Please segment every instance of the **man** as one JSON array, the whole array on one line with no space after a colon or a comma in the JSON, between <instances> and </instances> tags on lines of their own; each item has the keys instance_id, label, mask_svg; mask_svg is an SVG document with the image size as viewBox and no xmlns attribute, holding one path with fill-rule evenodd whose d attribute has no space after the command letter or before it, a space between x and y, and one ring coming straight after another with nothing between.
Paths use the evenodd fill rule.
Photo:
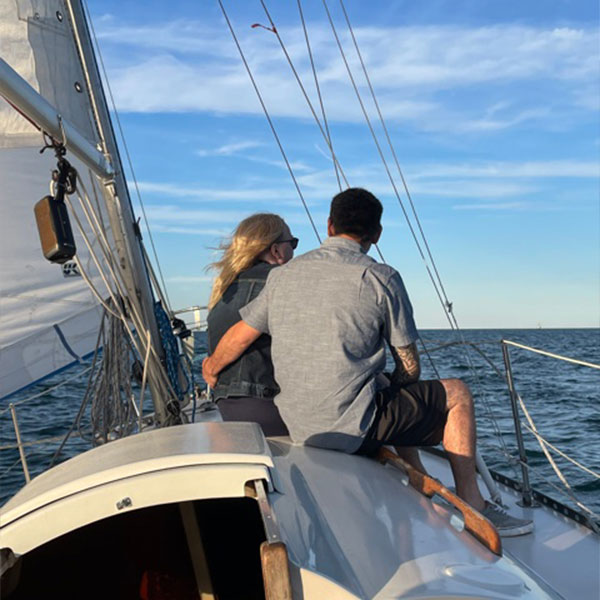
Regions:
<instances>
[{"instance_id":1,"label":"man","mask_svg":"<svg viewBox=\"0 0 600 600\"><path fill-rule=\"evenodd\" d=\"M228 331L213 354L203 362L203 376L213 386L219 372L239 355L263 332L271 335L274 373L281 390L276 403L294 441L353 453L371 453L383 445L394 445L403 457L422 470L415 446L437 445L442 440L450 461L458 495L495 524L501 535L518 535L532 531L532 523L511 517L483 499L477 486L475 464L476 431L472 396L467 386L459 380L420 381L420 364L416 343L418 335L412 314L412 307L400 276L392 267L377 263L366 254L382 233L381 223L382 205L369 191L351 187L333 198L328 223L328 238L320 247L271 272L263 292L239 312L243 319ZM389 384L383 376L386 343L391 347L396 366Z\"/></svg>"}]
</instances>

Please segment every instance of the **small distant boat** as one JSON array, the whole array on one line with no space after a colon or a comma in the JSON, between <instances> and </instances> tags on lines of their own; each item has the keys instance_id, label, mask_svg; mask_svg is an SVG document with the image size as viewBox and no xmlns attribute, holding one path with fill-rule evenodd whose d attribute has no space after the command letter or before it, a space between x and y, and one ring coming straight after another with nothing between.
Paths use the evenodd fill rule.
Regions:
<instances>
[{"instance_id":1,"label":"small distant boat","mask_svg":"<svg viewBox=\"0 0 600 600\"><path fill-rule=\"evenodd\" d=\"M92 354L94 358L82 412L88 403L93 414L95 447L52 468L28 482L0 511L1 598L16 600L49 596L67 598L219 598L313 599L398 598L580 599L599 597L600 540L595 522L518 483L496 474L494 484L483 464L481 486L493 489L512 513L534 519L534 534L502 541L491 524L450 492L451 472L443 452L422 452L422 460L433 477L421 477L390 452L383 452L377 460L292 444L288 438L266 439L255 423L222 423L217 411L199 412L189 398L193 389L173 331L184 338L187 332L160 301L160 287L150 268L132 209L82 3L78 0L40 0L35 3L11 3L2 11L2 32L10 38L9 53L0 60L0 139L0 171L3 183L3 309L0 318L0 397L5 397ZM72 244L64 235L68 217L40 215L37 232L32 205L44 192L54 169L48 207L64 202L72 231ZM38 236L44 247L60 264L49 264L39 251ZM144 390L150 390L155 408L149 413L143 405ZM131 385L131 368L139 375L140 391L136 396ZM19 421L13 412L17 438Z\"/></svg>"}]
</instances>

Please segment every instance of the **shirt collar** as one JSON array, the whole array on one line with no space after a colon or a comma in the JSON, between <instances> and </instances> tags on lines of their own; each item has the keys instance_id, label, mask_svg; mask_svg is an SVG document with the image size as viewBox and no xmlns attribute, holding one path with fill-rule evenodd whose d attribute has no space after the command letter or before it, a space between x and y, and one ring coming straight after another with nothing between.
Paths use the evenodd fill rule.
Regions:
<instances>
[{"instance_id":1,"label":"shirt collar","mask_svg":"<svg viewBox=\"0 0 600 600\"><path fill-rule=\"evenodd\" d=\"M360 243L350 239L344 238L337 236L329 237L322 243L322 247L329 248L337 248L342 249L353 252L359 252L363 254L367 253Z\"/></svg>"}]
</instances>

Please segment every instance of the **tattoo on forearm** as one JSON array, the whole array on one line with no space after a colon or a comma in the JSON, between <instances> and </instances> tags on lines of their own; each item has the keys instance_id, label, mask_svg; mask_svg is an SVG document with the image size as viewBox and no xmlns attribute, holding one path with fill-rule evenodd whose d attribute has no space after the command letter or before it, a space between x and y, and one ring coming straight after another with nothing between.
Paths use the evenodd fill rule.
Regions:
<instances>
[{"instance_id":1,"label":"tattoo on forearm","mask_svg":"<svg viewBox=\"0 0 600 600\"><path fill-rule=\"evenodd\" d=\"M392 379L394 383L400 385L415 382L419 379L420 373L420 364L419 355L415 342L410 345L403 347L392 348L392 352L396 365Z\"/></svg>"}]
</instances>

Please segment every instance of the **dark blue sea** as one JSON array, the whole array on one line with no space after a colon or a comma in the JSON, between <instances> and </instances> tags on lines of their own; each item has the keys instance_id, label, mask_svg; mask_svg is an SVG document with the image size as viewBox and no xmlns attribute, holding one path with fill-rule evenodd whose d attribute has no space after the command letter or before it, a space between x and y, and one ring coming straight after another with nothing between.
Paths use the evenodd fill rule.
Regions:
<instances>
[{"instance_id":1,"label":"dark blue sea","mask_svg":"<svg viewBox=\"0 0 600 600\"><path fill-rule=\"evenodd\" d=\"M504 339L575 359L600 364L600 329L539 329L535 330L465 330L460 334L446 330L422 330L421 335L439 376L463 378L472 388L476 402L479 447L489 467L513 478L520 479L520 467L511 463L507 456L518 456L510 398L504 377L505 370L500 341ZM559 450L595 473L600 473L600 371L511 347L509 352L515 386L541 436ZM8 405L14 402L31 475L35 476L47 468L60 442L55 440L38 445L37 440L65 436L78 411L86 385L86 377L82 376L61 387L54 387L65 379L76 376L83 366L55 375L0 404L0 503L4 503L25 483ZM531 478L534 487L564 503L576 508L548 463L535 437L523 427ZM600 515L600 479L576 466L555 451L551 454L580 502ZM88 449L91 442L73 435L61 456L63 460ZM194 366L199 381L199 366L206 350L204 333L196 336L197 357ZM427 355L422 352L423 378L435 378L435 372ZM474 345L455 345L458 341ZM84 432L87 421L85 417L82 422ZM27 400L47 390L46 394ZM521 421L526 422L521 412Z\"/></svg>"}]
</instances>

